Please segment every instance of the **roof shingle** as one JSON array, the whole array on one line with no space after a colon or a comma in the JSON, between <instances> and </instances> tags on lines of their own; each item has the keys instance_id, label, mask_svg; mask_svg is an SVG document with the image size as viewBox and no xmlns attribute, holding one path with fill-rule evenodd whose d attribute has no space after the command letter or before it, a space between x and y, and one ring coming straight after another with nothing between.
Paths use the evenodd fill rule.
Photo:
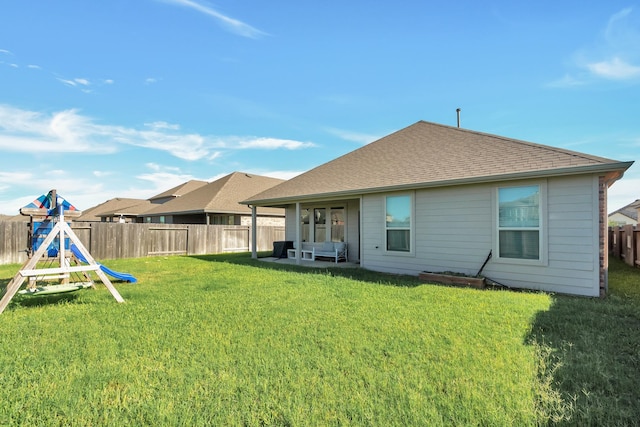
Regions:
<instances>
[{"instance_id":1,"label":"roof shingle","mask_svg":"<svg viewBox=\"0 0 640 427\"><path fill-rule=\"evenodd\" d=\"M145 215L155 216L160 215L196 213L218 213L241 214L251 214L251 209L245 205L238 204L240 201L253 195L283 182L284 180L257 175L252 175L240 172L235 172L189 192L179 197L146 211ZM281 209L260 209L262 214L284 215Z\"/></svg>"},{"instance_id":2,"label":"roof shingle","mask_svg":"<svg viewBox=\"0 0 640 427\"><path fill-rule=\"evenodd\" d=\"M605 166L609 165L617 170L624 170L630 166L613 160L572 151L434 123L420 121L302 174L252 197L245 202L259 204L324 195L353 194L396 188L443 185L465 182L491 181L508 176L559 172L567 169Z\"/></svg>"}]
</instances>

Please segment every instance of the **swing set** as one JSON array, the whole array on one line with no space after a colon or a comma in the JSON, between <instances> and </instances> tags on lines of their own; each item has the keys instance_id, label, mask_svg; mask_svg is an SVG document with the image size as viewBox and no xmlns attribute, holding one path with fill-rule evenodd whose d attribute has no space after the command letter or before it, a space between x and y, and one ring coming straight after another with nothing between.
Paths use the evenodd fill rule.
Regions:
<instances>
[{"instance_id":1,"label":"swing set","mask_svg":"<svg viewBox=\"0 0 640 427\"><path fill-rule=\"evenodd\" d=\"M16 294L27 295L49 295L70 292L88 288L95 288L91 273L95 273L119 304L124 301L103 270L103 266L96 262L66 221L65 217L77 217L82 213L57 194L55 189L19 210L22 215L30 216L29 231L29 245L27 251L28 259L8 284L0 302L0 312L1 314ZM19 290L26 281L25 289Z\"/></svg>"}]
</instances>

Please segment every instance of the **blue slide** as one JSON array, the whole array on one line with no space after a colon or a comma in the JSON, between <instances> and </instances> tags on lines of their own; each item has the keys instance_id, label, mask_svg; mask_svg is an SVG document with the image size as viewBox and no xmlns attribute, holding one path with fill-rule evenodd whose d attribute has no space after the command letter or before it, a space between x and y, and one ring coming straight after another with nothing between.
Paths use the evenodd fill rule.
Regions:
<instances>
[{"instance_id":1,"label":"blue slide","mask_svg":"<svg viewBox=\"0 0 640 427\"><path fill-rule=\"evenodd\" d=\"M112 270L102 264L98 263L102 271L111 276L117 279L125 281L131 283L137 282L137 279L133 276L131 274L118 272ZM76 257L83 263L89 263L86 259L78 249L75 245L71 245L71 250Z\"/></svg>"}]
</instances>

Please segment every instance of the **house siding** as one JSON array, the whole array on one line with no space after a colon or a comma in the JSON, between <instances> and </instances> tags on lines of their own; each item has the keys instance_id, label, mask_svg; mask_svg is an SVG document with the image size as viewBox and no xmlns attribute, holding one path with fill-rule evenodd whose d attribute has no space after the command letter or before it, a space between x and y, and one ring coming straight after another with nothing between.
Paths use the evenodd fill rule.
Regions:
<instances>
[{"instance_id":1,"label":"house siding","mask_svg":"<svg viewBox=\"0 0 640 427\"><path fill-rule=\"evenodd\" d=\"M546 182L546 209L543 245L547 250L546 262L535 264L504 262L496 258L495 188L501 184L487 184L419 190L414 193L414 248L412 254L395 254L384 251L384 202L386 194L363 196L362 242L362 266L376 271L416 275L423 271L453 271L465 274L476 274L492 250L494 256L482 271L485 276L507 286L590 296L599 296L600 269L599 236L600 230L598 176L582 175L569 177L549 178ZM538 181L522 181L527 184ZM517 184L509 181L506 185Z\"/></svg>"}]
</instances>

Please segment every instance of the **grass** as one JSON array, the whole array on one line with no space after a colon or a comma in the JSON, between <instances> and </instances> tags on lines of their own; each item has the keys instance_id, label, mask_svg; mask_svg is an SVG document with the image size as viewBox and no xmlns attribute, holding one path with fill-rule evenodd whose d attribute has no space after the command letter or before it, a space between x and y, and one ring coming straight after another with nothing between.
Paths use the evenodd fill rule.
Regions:
<instances>
[{"instance_id":1,"label":"grass","mask_svg":"<svg viewBox=\"0 0 640 427\"><path fill-rule=\"evenodd\" d=\"M610 295L604 299L589 299L556 295L549 310L539 313L534 323L530 341L542 349L545 355L543 362L553 389L562 399L562 409L558 411L556 420L568 425L586 425L629 426L640 425L640 340L640 269L628 266L619 260L610 258Z\"/></svg>"},{"instance_id":2,"label":"grass","mask_svg":"<svg viewBox=\"0 0 640 427\"><path fill-rule=\"evenodd\" d=\"M118 305L104 287L55 297L17 297L0 317L0 422L9 425L389 425L634 425L640 420L638 375L640 347L640 272L611 260L612 295L604 300L498 290L485 291L422 284L416 278L384 275L355 269L313 269L269 264L250 259L247 254L195 257L150 258L108 261L110 268L135 274L138 284L115 283L126 302ZM0 266L0 286L6 285L19 266Z\"/></svg>"}]
</instances>

